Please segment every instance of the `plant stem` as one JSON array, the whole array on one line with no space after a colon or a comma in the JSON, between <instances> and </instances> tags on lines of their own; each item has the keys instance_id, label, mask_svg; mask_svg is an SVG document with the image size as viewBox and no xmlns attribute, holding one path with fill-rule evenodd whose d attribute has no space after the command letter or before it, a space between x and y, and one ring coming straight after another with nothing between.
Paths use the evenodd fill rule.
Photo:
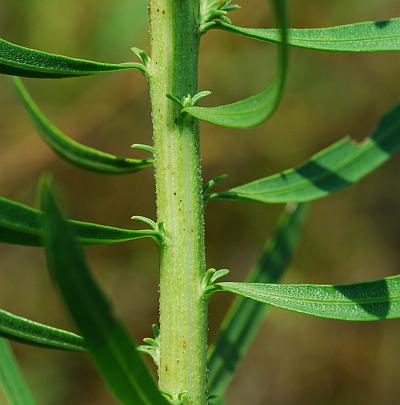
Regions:
<instances>
[{"instance_id":1,"label":"plant stem","mask_svg":"<svg viewBox=\"0 0 400 405\"><path fill-rule=\"evenodd\" d=\"M159 372L160 388L177 398L180 393L185 393L187 403L191 405L203 405L207 403L206 384L207 356L207 302L202 294L201 282L205 273L204 214L199 146L199 130L197 121L187 116L181 116L179 105L167 98L167 93L181 98L189 94L194 95L197 91L199 39L198 28L199 0L150 0L150 18L152 53L149 69L154 135L158 222L163 224L166 236L166 243L161 249L160 278L160 367Z\"/></svg>"}]
</instances>

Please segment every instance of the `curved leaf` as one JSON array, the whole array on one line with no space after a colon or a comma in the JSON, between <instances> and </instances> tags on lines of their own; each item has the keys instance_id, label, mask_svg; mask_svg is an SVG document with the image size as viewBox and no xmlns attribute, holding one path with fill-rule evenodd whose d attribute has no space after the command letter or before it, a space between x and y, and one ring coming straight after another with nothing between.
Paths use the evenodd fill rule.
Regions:
<instances>
[{"instance_id":1,"label":"curved leaf","mask_svg":"<svg viewBox=\"0 0 400 405\"><path fill-rule=\"evenodd\" d=\"M73 58L49 53L17 45L0 38L0 73L16 76L38 78L64 78L93 75L94 74L125 70L137 69L145 72L145 67L138 63L129 63L115 64L103 63Z\"/></svg>"},{"instance_id":2,"label":"curved leaf","mask_svg":"<svg viewBox=\"0 0 400 405\"><path fill-rule=\"evenodd\" d=\"M41 346L51 348L72 351L84 351L86 350L83 338L73 333L35 322L30 320L13 314L3 310L0 310L0 336L23 343Z\"/></svg>"},{"instance_id":3,"label":"curved leaf","mask_svg":"<svg viewBox=\"0 0 400 405\"><path fill-rule=\"evenodd\" d=\"M400 147L400 104L398 104L384 116L371 136L361 143L357 143L348 138L343 139L313 156L310 160L298 167L233 188L227 192L210 194L209 199L240 199L256 201L264 203L279 203L311 201L328 195L341 190L358 181L387 161Z\"/></svg>"},{"instance_id":4,"label":"curved leaf","mask_svg":"<svg viewBox=\"0 0 400 405\"><path fill-rule=\"evenodd\" d=\"M278 24L280 28L282 45L279 48L278 71L273 82L261 92L255 95L235 103L214 107L188 107L181 110L198 119L226 127L243 128L247 128L257 126L269 118L276 110L281 100L286 79L288 60L288 52L286 40L287 36L287 27L286 2L279 0L272 0Z\"/></svg>"},{"instance_id":5,"label":"curved leaf","mask_svg":"<svg viewBox=\"0 0 400 405\"><path fill-rule=\"evenodd\" d=\"M0 196L0 242L31 246L42 246L42 228L43 214L39 211ZM125 242L136 239L148 237L152 238L158 241L160 236L158 232L153 230L132 230L124 229L84 222L71 220L70 223L78 241L85 246L104 245Z\"/></svg>"},{"instance_id":6,"label":"curved leaf","mask_svg":"<svg viewBox=\"0 0 400 405\"><path fill-rule=\"evenodd\" d=\"M23 104L36 127L41 138L62 158L82 168L89 170L106 174L115 175L131 173L148 167L152 165L152 159L134 159L118 157L80 144L67 136L51 123L38 107L19 78L13 78L13 82L20 98Z\"/></svg>"},{"instance_id":7,"label":"curved leaf","mask_svg":"<svg viewBox=\"0 0 400 405\"><path fill-rule=\"evenodd\" d=\"M10 405L34 405L35 403L29 388L21 372L9 343L4 339L0 338L0 386L4 392Z\"/></svg>"},{"instance_id":8,"label":"curved leaf","mask_svg":"<svg viewBox=\"0 0 400 405\"><path fill-rule=\"evenodd\" d=\"M46 214L45 227L45 235L47 259L50 274L79 330L85 339L88 349L98 369L118 399L125 404L150 405L168 405L167 401L158 389L148 369L136 350L135 345L125 327L115 316L112 306L99 287L90 272L79 246L75 244L72 230L61 214L48 183L43 183L41 190L41 202L43 210Z\"/></svg>"},{"instance_id":9,"label":"curved leaf","mask_svg":"<svg viewBox=\"0 0 400 405\"><path fill-rule=\"evenodd\" d=\"M295 284L281 285L273 284L222 282L217 285L221 290L231 292L261 302L292 311L299 312L319 317L351 321L371 321L387 319L400 319L400 276L393 276L376 281L344 285L331 285Z\"/></svg>"},{"instance_id":10,"label":"curved leaf","mask_svg":"<svg viewBox=\"0 0 400 405\"><path fill-rule=\"evenodd\" d=\"M216 340L210 348L208 365L209 371L208 381L209 391L213 396L220 397L224 394L233 377L239 363L248 350L263 322L269 307L259 302L240 297L234 302L222 324ZM274 283L280 280L289 264L298 241L307 209L303 204L295 207L288 206L280 220L278 228L272 238L266 242L264 251L258 263L248 277L248 282L256 283Z\"/></svg>"},{"instance_id":11,"label":"curved leaf","mask_svg":"<svg viewBox=\"0 0 400 405\"><path fill-rule=\"evenodd\" d=\"M304 48L323 51L344 52L375 52L400 51L400 17L381 21L373 21L322 28L300 29L288 29L288 45ZM244 28L223 22L214 22L209 28L217 28L235 33L251 38L263 41L278 43L282 42L279 30L273 29Z\"/></svg>"}]
</instances>

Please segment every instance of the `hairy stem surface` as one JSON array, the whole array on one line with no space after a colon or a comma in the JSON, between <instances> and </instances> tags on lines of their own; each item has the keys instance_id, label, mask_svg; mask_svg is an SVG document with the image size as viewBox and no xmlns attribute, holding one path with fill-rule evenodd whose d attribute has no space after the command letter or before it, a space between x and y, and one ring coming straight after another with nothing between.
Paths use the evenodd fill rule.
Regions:
<instances>
[{"instance_id":1,"label":"hairy stem surface","mask_svg":"<svg viewBox=\"0 0 400 405\"><path fill-rule=\"evenodd\" d=\"M199 41L198 26L199 0L150 0L150 17L152 52L149 68L154 134L158 221L164 225L166 242L161 249L160 280L160 368L159 372L160 388L176 397L185 392L187 404L200 405L206 404L207 303L202 295L201 282L205 272L204 228L201 168L199 152L199 133L198 122L187 116L181 116L179 105L166 97L168 93L180 98L197 93L197 80Z\"/></svg>"}]
</instances>

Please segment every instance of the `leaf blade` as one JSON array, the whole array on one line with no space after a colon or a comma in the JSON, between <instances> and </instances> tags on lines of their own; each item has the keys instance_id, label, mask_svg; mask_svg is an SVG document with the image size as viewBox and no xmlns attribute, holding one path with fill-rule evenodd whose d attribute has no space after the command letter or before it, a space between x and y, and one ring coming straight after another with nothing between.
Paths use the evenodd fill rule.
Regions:
<instances>
[{"instance_id":1,"label":"leaf blade","mask_svg":"<svg viewBox=\"0 0 400 405\"><path fill-rule=\"evenodd\" d=\"M74 241L72 231L58 208L48 183L43 183L41 190L41 203L46 216L45 224L46 228L46 249L49 271L70 313L87 344L88 349L99 371L117 398L124 404L150 405L154 404L167 405L168 403L157 388L145 364L137 352L135 345L123 324L115 318L111 305L91 275L81 251Z\"/></svg>"},{"instance_id":2,"label":"leaf blade","mask_svg":"<svg viewBox=\"0 0 400 405\"><path fill-rule=\"evenodd\" d=\"M400 102L387 113L383 116L374 132L362 143L358 144L349 139L345 138L316 154L312 158L296 168L286 170L280 173L257 180L231 189L226 192L218 193L212 193L208 198L213 199L239 199L267 203L274 203L305 202L314 200L342 190L360 180L387 161L390 157L400 149Z\"/></svg>"},{"instance_id":3,"label":"leaf blade","mask_svg":"<svg viewBox=\"0 0 400 405\"><path fill-rule=\"evenodd\" d=\"M222 126L236 128L249 128L259 125L269 118L277 109L282 98L285 84L288 66L287 27L287 20L286 1L272 0L273 7L280 30L282 39L279 47L279 51L277 73L272 83L259 93L240 101L230 104L214 107L198 107L196 106L184 108L182 111L200 120Z\"/></svg>"},{"instance_id":4,"label":"leaf blade","mask_svg":"<svg viewBox=\"0 0 400 405\"><path fill-rule=\"evenodd\" d=\"M66 135L50 122L34 101L20 79L15 76L12 81L19 97L28 114L32 120L41 138L57 155L75 165L84 169L104 174L115 175L129 174L151 166L153 161L150 159L139 159L123 158L112 155L81 144L75 141Z\"/></svg>"},{"instance_id":5,"label":"leaf blade","mask_svg":"<svg viewBox=\"0 0 400 405\"><path fill-rule=\"evenodd\" d=\"M209 356L209 390L212 396L221 397L225 392L233 377L239 363L246 353L263 321L269 306L241 297L235 300L223 322L216 340L210 349ZM279 282L288 266L299 238L307 209L303 204L286 210L281 218L277 229L272 239L267 241L264 251L258 263L248 277L248 282Z\"/></svg>"},{"instance_id":6,"label":"leaf blade","mask_svg":"<svg viewBox=\"0 0 400 405\"><path fill-rule=\"evenodd\" d=\"M85 343L83 338L71 332L60 329L33 321L16 315L4 310L0 310L0 335L8 339L20 342L25 344L29 344L49 348L70 351L85 351L86 349Z\"/></svg>"},{"instance_id":7,"label":"leaf blade","mask_svg":"<svg viewBox=\"0 0 400 405\"><path fill-rule=\"evenodd\" d=\"M256 283L217 283L223 291L227 291L278 307L288 310L324 318L351 321L371 321L400 318L400 276L394 276L379 280L361 283L342 285L288 284L284 285Z\"/></svg>"},{"instance_id":8,"label":"leaf blade","mask_svg":"<svg viewBox=\"0 0 400 405\"><path fill-rule=\"evenodd\" d=\"M400 51L400 18L394 18L382 21L370 21L331 27L320 28L292 29L288 29L288 45L303 48L321 51L338 52L377 52ZM272 29L245 28L222 22L217 22L210 28L216 28L239 34L254 39L275 43L279 43L281 40L278 30Z\"/></svg>"},{"instance_id":9,"label":"leaf blade","mask_svg":"<svg viewBox=\"0 0 400 405\"><path fill-rule=\"evenodd\" d=\"M113 64L96 62L68 57L41 51L17 45L0 38L0 73L13 76L37 78L64 78L86 76L101 73L126 70L137 69L144 72L145 69L143 65L136 63L131 63Z\"/></svg>"},{"instance_id":10,"label":"leaf blade","mask_svg":"<svg viewBox=\"0 0 400 405\"><path fill-rule=\"evenodd\" d=\"M0 196L0 242L16 244L28 246L42 246L43 226L42 228L43 214L41 211L26 206ZM86 222L70 220L70 223L79 242L86 246L106 245L126 242L137 239L144 238L151 238L157 241L159 237L156 231L152 230L132 230L113 227Z\"/></svg>"},{"instance_id":11,"label":"leaf blade","mask_svg":"<svg viewBox=\"0 0 400 405\"><path fill-rule=\"evenodd\" d=\"M6 340L0 337L0 384L10 404L11 405L35 405L35 402L28 386L22 374L9 344Z\"/></svg>"}]
</instances>

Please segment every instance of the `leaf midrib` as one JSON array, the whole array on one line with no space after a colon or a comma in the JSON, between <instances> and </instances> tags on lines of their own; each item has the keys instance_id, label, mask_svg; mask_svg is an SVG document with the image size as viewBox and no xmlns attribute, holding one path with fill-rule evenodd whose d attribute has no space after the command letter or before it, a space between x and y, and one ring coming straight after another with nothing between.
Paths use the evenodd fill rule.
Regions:
<instances>
[{"instance_id":1,"label":"leaf midrib","mask_svg":"<svg viewBox=\"0 0 400 405\"><path fill-rule=\"evenodd\" d=\"M269 292L265 293L267 297L269 296L278 299L283 299L294 300L298 302L314 304L325 305L338 305L342 306L344 305L348 306L356 304L358 305L379 304L385 303L396 302L400 301L400 294L393 297L384 297L373 299L374 298L366 299L352 299L348 298L349 301L331 300L323 300L312 298L304 298L281 293ZM250 290L245 289L247 295L251 294ZM262 292L257 292L257 296L261 297ZM254 293L250 298L248 295L248 299L254 297ZM236 291L241 291L233 287ZM347 298L344 296L342 297L345 299ZM229 290L232 287L228 287Z\"/></svg>"},{"instance_id":2,"label":"leaf midrib","mask_svg":"<svg viewBox=\"0 0 400 405\"><path fill-rule=\"evenodd\" d=\"M311 43L340 43L361 42L376 41L388 39L400 39L400 35L395 35L384 37L361 38L357 39L356 38L339 40L329 39L318 40L316 39L305 39L295 36L291 36L289 30L288 41L289 45L291 40L304 43L310 42ZM279 36L274 34L270 31L272 35L270 36L266 35L267 38L279 38ZM265 32L265 29L259 28L261 29L253 29L257 32ZM308 30L307 28L303 30ZM247 29L250 30L252 29Z\"/></svg>"}]
</instances>

